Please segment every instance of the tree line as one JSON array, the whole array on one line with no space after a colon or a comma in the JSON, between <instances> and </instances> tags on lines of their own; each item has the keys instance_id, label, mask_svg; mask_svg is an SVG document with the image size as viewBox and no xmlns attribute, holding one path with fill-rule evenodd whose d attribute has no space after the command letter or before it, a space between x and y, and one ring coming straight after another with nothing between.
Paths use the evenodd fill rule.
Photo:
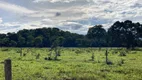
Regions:
<instances>
[{"instance_id":1,"label":"tree line","mask_svg":"<svg viewBox=\"0 0 142 80\"><path fill-rule=\"evenodd\" d=\"M25 29L21 30L16 33L14 33L0 34L0 46L3 47L50 47L54 44L55 46L55 44L62 47L125 47L129 49L131 48L138 47L142 47L142 24L138 23L140 22L134 23L129 20L127 20L123 22L117 21L107 30L104 29L102 25L96 25L93 27L89 28L89 29L86 35L82 35L75 33L73 33L66 31L61 30L57 28L47 28L31 29L29 30Z\"/></svg>"}]
</instances>

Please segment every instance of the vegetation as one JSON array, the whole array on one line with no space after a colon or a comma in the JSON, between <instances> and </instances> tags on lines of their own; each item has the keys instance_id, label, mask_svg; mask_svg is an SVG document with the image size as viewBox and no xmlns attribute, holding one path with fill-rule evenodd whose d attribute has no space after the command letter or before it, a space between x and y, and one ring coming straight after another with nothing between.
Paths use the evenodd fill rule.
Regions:
<instances>
[{"instance_id":1,"label":"vegetation","mask_svg":"<svg viewBox=\"0 0 142 80\"><path fill-rule=\"evenodd\" d=\"M129 20L122 22L117 21L107 30L104 29L102 25L96 25L90 28L89 29L86 35L80 35L75 33L71 33L67 31L63 31L57 28L45 28L30 30L21 30L16 33L0 34L0 80L4 80L4 71L3 67L4 67L3 61L8 58L12 59L12 72L13 80L142 80L142 63L141 65L142 57L141 51L142 44L142 24L138 23L134 23ZM68 47L77 47L75 48L66 48ZM93 48L97 46L99 48ZM89 48L82 48L87 47ZM111 48L116 47L118 48Z\"/></svg>"},{"instance_id":2,"label":"vegetation","mask_svg":"<svg viewBox=\"0 0 142 80\"><path fill-rule=\"evenodd\" d=\"M131 50L112 48L114 49L108 48L107 52L108 52L107 56L108 58L113 64L110 65L106 64L106 49L104 48L103 47L100 51L99 48L61 48L61 56L56 61L52 60L46 60L43 58L47 57L50 52L50 49L44 48L23 48L21 52L26 53L26 56L20 56L19 50L20 52L21 48L0 48L0 80L4 80L4 66L3 61L8 58L12 59L12 70L13 80L141 80L142 78L142 63L141 65L142 58L141 49L135 50ZM120 56L121 52L125 52L126 56ZM94 60L92 60L92 53L95 53L93 54ZM80 53L76 55L76 51Z\"/></svg>"},{"instance_id":3,"label":"vegetation","mask_svg":"<svg viewBox=\"0 0 142 80\"><path fill-rule=\"evenodd\" d=\"M0 34L0 46L3 47L51 47L54 42L56 39L60 40L59 42L59 46L66 47L99 47L101 50L101 47L125 47L128 49L134 49L134 47L142 47L142 24L138 23L133 23L132 21L128 20L127 20L123 22L116 21L106 32L102 25L97 25L91 28L89 28L88 33L85 35L80 35L75 33L71 33L67 31L63 31L57 28L44 28L32 30L26 30L26 29L18 31L17 33L14 33Z\"/></svg>"}]
</instances>

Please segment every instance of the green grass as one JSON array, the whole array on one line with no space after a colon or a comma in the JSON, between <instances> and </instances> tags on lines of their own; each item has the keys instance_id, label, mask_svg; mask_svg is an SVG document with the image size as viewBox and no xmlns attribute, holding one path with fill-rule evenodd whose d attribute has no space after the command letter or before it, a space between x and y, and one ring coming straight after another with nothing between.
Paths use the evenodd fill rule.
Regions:
<instances>
[{"instance_id":1,"label":"green grass","mask_svg":"<svg viewBox=\"0 0 142 80\"><path fill-rule=\"evenodd\" d=\"M0 48L0 80L4 80L4 65L3 63L5 59L10 58L12 61L12 74L13 80L142 80L142 51L126 51L125 49L121 50L115 49L109 49L109 61L110 61L114 64L110 65L105 64L105 50L107 50L103 48L100 52L98 49L94 48L63 48L61 51L61 56L59 56L57 61L52 61L44 60L45 57L48 57L49 51L49 49L43 48L31 48L27 53L27 48L23 48L23 53L26 53L26 56L20 56L20 53L16 53L21 49L17 48ZM93 53L95 53L95 57L94 61L91 61L92 52ZM120 56L118 55L122 52L126 52L126 56ZM39 52L41 58L36 60L36 56ZM124 63L124 64L121 63L123 59ZM117 52L119 53L114 53Z\"/></svg>"}]
</instances>

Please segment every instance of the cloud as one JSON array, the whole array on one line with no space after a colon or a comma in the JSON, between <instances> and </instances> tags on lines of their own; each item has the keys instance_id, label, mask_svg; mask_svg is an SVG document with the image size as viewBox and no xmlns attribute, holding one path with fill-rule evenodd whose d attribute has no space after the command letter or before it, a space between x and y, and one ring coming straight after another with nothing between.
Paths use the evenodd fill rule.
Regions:
<instances>
[{"instance_id":1,"label":"cloud","mask_svg":"<svg viewBox=\"0 0 142 80\"><path fill-rule=\"evenodd\" d=\"M67 30L76 30L80 29L83 25L79 23L75 22L64 22L59 24L60 28Z\"/></svg>"},{"instance_id":2,"label":"cloud","mask_svg":"<svg viewBox=\"0 0 142 80\"><path fill-rule=\"evenodd\" d=\"M52 24L53 22L53 20L49 19L43 19L41 22L44 24Z\"/></svg>"},{"instance_id":3,"label":"cloud","mask_svg":"<svg viewBox=\"0 0 142 80\"><path fill-rule=\"evenodd\" d=\"M0 2L0 9L1 9L11 12L21 14L30 14L35 12L35 11L28 9L24 7L13 4L1 1Z\"/></svg>"},{"instance_id":4,"label":"cloud","mask_svg":"<svg viewBox=\"0 0 142 80\"><path fill-rule=\"evenodd\" d=\"M21 24L17 22L12 22L10 23L1 23L0 26L0 33L15 32L17 31L20 30L20 26Z\"/></svg>"},{"instance_id":5,"label":"cloud","mask_svg":"<svg viewBox=\"0 0 142 80\"><path fill-rule=\"evenodd\" d=\"M105 29L107 29L116 21L123 21L128 19L133 21L136 22L142 22L142 0L96 0L27 0L22 1L20 0L11 0L16 2L15 3L11 3L7 0L4 3L4 0L2 1L0 1L0 9L4 9L2 10L7 11L9 12L5 14L1 14L2 11L0 11L0 15L2 15L4 16L0 16L3 19L0 19L0 24L10 26L12 22L19 22L18 26L21 26L17 28L20 29L32 29L46 27L57 27L63 30L67 30L69 31L78 33L83 34L87 33L88 27L93 26L97 24L101 24L103 25ZM17 14L22 14L22 16L18 16ZM15 14L16 15L11 15L11 13ZM16 20L14 21L10 21L8 20ZM13 25L13 24L11 25L16 26L18 25ZM9 28L8 26L7 30ZM12 27L12 28L16 29L13 27ZM31 5L26 5L29 4ZM7 24L10 23L9 25Z\"/></svg>"},{"instance_id":6,"label":"cloud","mask_svg":"<svg viewBox=\"0 0 142 80\"><path fill-rule=\"evenodd\" d=\"M4 22L3 21L1 17L0 19L0 23Z\"/></svg>"},{"instance_id":7,"label":"cloud","mask_svg":"<svg viewBox=\"0 0 142 80\"><path fill-rule=\"evenodd\" d=\"M6 23L0 24L0 26L6 26L4 27L9 26L21 25L17 22L13 22L9 23Z\"/></svg>"},{"instance_id":8,"label":"cloud","mask_svg":"<svg viewBox=\"0 0 142 80\"><path fill-rule=\"evenodd\" d=\"M55 15L56 17L61 15L61 13L57 12Z\"/></svg>"},{"instance_id":9,"label":"cloud","mask_svg":"<svg viewBox=\"0 0 142 80\"><path fill-rule=\"evenodd\" d=\"M37 3L40 2L49 2L53 3L60 2L69 3L73 1L76 1L74 0L34 0L33 2Z\"/></svg>"},{"instance_id":10,"label":"cloud","mask_svg":"<svg viewBox=\"0 0 142 80\"><path fill-rule=\"evenodd\" d=\"M63 22L57 25L59 29L66 30L64 31L69 31L73 33L84 34L86 34L88 29L88 26L87 28L88 25L83 25L77 22L71 22L65 21L67 22Z\"/></svg>"}]
</instances>

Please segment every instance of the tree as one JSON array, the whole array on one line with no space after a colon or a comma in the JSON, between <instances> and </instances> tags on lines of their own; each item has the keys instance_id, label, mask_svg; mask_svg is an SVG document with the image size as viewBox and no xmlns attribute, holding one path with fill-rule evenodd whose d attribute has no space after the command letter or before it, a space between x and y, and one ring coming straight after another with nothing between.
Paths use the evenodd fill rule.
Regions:
<instances>
[{"instance_id":1,"label":"tree","mask_svg":"<svg viewBox=\"0 0 142 80\"><path fill-rule=\"evenodd\" d=\"M9 47L9 38L5 37L6 38L1 39L1 45L4 46Z\"/></svg>"},{"instance_id":2,"label":"tree","mask_svg":"<svg viewBox=\"0 0 142 80\"><path fill-rule=\"evenodd\" d=\"M0 47L4 46L4 40L2 39L6 38L6 34L0 34Z\"/></svg>"},{"instance_id":3,"label":"tree","mask_svg":"<svg viewBox=\"0 0 142 80\"><path fill-rule=\"evenodd\" d=\"M62 47L65 39L65 38L61 36L57 38L58 44L58 46Z\"/></svg>"},{"instance_id":4,"label":"tree","mask_svg":"<svg viewBox=\"0 0 142 80\"><path fill-rule=\"evenodd\" d=\"M90 47L91 43L91 40L86 38L80 38L82 39L78 38L76 40L77 47Z\"/></svg>"},{"instance_id":5,"label":"tree","mask_svg":"<svg viewBox=\"0 0 142 80\"><path fill-rule=\"evenodd\" d=\"M121 36L120 32L121 26L122 26L124 25L120 22L118 21L114 23L108 30L109 40L111 44L111 46L120 47L122 42L120 38L120 34Z\"/></svg>"},{"instance_id":6,"label":"tree","mask_svg":"<svg viewBox=\"0 0 142 80\"><path fill-rule=\"evenodd\" d=\"M131 22L133 21L127 20L123 22L116 21L118 22L116 22L109 28L108 33L110 37L111 35L110 41L111 39L112 45L115 44L118 46L123 46L127 48L127 49L134 48L135 45L136 47L135 42L138 38L137 32L138 34L137 29L139 26L140 25L136 24Z\"/></svg>"},{"instance_id":7,"label":"tree","mask_svg":"<svg viewBox=\"0 0 142 80\"><path fill-rule=\"evenodd\" d=\"M27 38L26 45L29 47L35 46L33 45L34 41L34 37L32 35L28 35Z\"/></svg>"},{"instance_id":8,"label":"tree","mask_svg":"<svg viewBox=\"0 0 142 80\"><path fill-rule=\"evenodd\" d=\"M51 51L49 54L48 59L51 60L52 60L51 55L52 55L52 51L54 51L55 54L54 59L55 60L59 59L58 58L59 55L60 57L60 48L62 45L64 41L64 38L62 37L57 37L52 44L50 51Z\"/></svg>"},{"instance_id":9,"label":"tree","mask_svg":"<svg viewBox=\"0 0 142 80\"><path fill-rule=\"evenodd\" d=\"M58 46L67 47L105 47L107 46L112 47L125 47L131 49L135 47L136 46L142 46L142 24L138 23L133 23L132 21L128 20L127 20L123 22L116 21L106 32L102 25L97 25L93 27L88 30L87 35L81 35L76 33L72 33L68 31L63 31L57 28L42 28L34 29L26 30L28 29L21 30L16 33L14 33L0 34L0 46L3 47L10 47L8 46L15 47L50 47L57 42L58 44Z\"/></svg>"},{"instance_id":10,"label":"tree","mask_svg":"<svg viewBox=\"0 0 142 80\"><path fill-rule=\"evenodd\" d=\"M24 36L23 38L20 34L18 37L18 46L20 47L24 47L25 45L25 41L26 43Z\"/></svg>"},{"instance_id":11,"label":"tree","mask_svg":"<svg viewBox=\"0 0 142 80\"><path fill-rule=\"evenodd\" d=\"M140 47L142 47L142 25L140 23L136 23L137 27L138 25L137 30L137 37L138 37L136 42L138 43L136 44Z\"/></svg>"},{"instance_id":12,"label":"tree","mask_svg":"<svg viewBox=\"0 0 142 80\"><path fill-rule=\"evenodd\" d=\"M35 38L34 41L34 46L38 47L42 47L43 46L42 41L43 43L43 37L41 36L39 36Z\"/></svg>"},{"instance_id":13,"label":"tree","mask_svg":"<svg viewBox=\"0 0 142 80\"><path fill-rule=\"evenodd\" d=\"M15 33L7 33L7 38L8 36L9 40L12 40L16 42L18 39L17 38L17 34Z\"/></svg>"},{"instance_id":14,"label":"tree","mask_svg":"<svg viewBox=\"0 0 142 80\"><path fill-rule=\"evenodd\" d=\"M104 27L101 25L96 25L96 26L89 28L87 35L88 38L92 40L92 45L90 46L99 46L97 47L105 46L106 40L106 35L107 33L105 29L101 27Z\"/></svg>"},{"instance_id":15,"label":"tree","mask_svg":"<svg viewBox=\"0 0 142 80\"><path fill-rule=\"evenodd\" d=\"M9 46L12 47L16 47L17 46L17 42L13 40L12 39L9 43Z\"/></svg>"}]
</instances>

